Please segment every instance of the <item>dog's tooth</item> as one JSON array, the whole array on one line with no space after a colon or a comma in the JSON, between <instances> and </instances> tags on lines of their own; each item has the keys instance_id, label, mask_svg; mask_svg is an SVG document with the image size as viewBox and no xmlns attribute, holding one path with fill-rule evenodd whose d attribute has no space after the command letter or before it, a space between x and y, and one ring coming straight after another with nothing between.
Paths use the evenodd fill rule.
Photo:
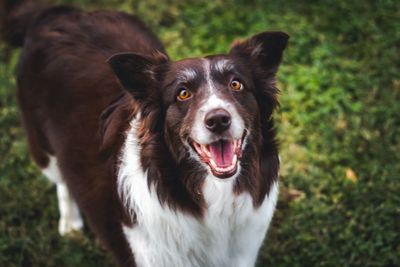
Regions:
<instances>
[{"instance_id":1,"label":"dog's tooth","mask_svg":"<svg viewBox=\"0 0 400 267\"><path fill-rule=\"evenodd\" d=\"M199 153L203 150L201 150L201 145L196 142L193 142L194 146L198 153Z\"/></svg>"},{"instance_id":2,"label":"dog's tooth","mask_svg":"<svg viewBox=\"0 0 400 267\"><path fill-rule=\"evenodd\" d=\"M211 164L213 168L217 168L217 166L215 162L211 157L210 159L210 164Z\"/></svg>"},{"instance_id":3,"label":"dog's tooth","mask_svg":"<svg viewBox=\"0 0 400 267\"><path fill-rule=\"evenodd\" d=\"M209 151L206 146L202 146L202 151L209 157L211 157L211 155Z\"/></svg>"}]
</instances>

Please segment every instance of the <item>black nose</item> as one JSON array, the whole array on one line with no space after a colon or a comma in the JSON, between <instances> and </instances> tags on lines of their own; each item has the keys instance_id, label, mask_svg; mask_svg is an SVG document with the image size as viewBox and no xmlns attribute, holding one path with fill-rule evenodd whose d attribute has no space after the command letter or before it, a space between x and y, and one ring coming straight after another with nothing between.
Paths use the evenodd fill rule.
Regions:
<instances>
[{"instance_id":1,"label":"black nose","mask_svg":"<svg viewBox=\"0 0 400 267\"><path fill-rule=\"evenodd\" d=\"M211 132L220 133L228 129L231 124L231 117L228 111L224 110L226 109L215 109L210 111L206 116L204 121L207 129L211 131Z\"/></svg>"}]
</instances>

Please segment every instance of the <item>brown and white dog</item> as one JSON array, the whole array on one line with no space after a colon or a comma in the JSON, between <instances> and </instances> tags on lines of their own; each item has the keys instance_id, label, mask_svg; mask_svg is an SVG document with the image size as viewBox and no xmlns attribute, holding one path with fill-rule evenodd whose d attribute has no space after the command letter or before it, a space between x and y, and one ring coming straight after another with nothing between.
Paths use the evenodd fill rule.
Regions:
<instances>
[{"instance_id":1,"label":"brown and white dog","mask_svg":"<svg viewBox=\"0 0 400 267\"><path fill-rule=\"evenodd\" d=\"M110 251L120 266L165 267L213 266L218 267L244 267L253 266L273 214L277 200L279 159L271 115L278 104L275 77L289 36L281 32L262 32L242 42L234 43L228 54L171 61L157 37L136 17L120 12L96 12L88 13L72 7L59 7L37 10L34 5L15 6L3 1L8 13L5 37L14 45L23 45L18 72L18 97L31 155L46 176L56 184L60 211L59 231L61 236L82 228L81 212L91 228Z\"/></svg>"}]
</instances>

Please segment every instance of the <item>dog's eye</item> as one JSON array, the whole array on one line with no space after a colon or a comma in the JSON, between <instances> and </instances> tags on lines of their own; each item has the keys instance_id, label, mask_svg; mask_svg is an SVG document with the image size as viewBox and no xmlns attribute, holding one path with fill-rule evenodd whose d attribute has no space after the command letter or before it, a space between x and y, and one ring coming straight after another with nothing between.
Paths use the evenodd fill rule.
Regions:
<instances>
[{"instance_id":1,"label":"dog's eye","mask_svg":"<svg viewBox=\"0 0 400 267\"><path fill-rule=\"evenodd\" d=\"M230 86L232 90L237 91L241 91L243 88L243 84L237 80L233 80L232 82L231 80Z\"/></svg>"},{"instance_id":2,"label":"dog's eye","mask_svg":"<svg viewBox=\"0 0 400 267\"><path fill-rule=\"evenodd\" d=\"M178 92L177 98L179 99L177 100L184 101L188 99L192 96L191 92L186 88L181 88Z\"/></svg>"}]
</instances>

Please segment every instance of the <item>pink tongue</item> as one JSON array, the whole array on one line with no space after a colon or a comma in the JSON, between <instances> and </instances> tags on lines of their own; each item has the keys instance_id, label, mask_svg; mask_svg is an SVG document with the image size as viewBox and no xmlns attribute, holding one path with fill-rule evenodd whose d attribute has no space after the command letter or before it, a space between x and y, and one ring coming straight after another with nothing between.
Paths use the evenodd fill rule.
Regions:
<instances>
[{"instance_id":1,"label":"pink tongue","mask_svg":"<svg viewBox=\"0 0 400 267\"><path fill-rule=\"evenodd\" d=\"M210 144L210 149L211 157L214 161L218 167L227 167L231 165L233 160L234 152L234 147L233 142L224 140L222 140L217 142Z\"/></svg>"}]
</instances>

